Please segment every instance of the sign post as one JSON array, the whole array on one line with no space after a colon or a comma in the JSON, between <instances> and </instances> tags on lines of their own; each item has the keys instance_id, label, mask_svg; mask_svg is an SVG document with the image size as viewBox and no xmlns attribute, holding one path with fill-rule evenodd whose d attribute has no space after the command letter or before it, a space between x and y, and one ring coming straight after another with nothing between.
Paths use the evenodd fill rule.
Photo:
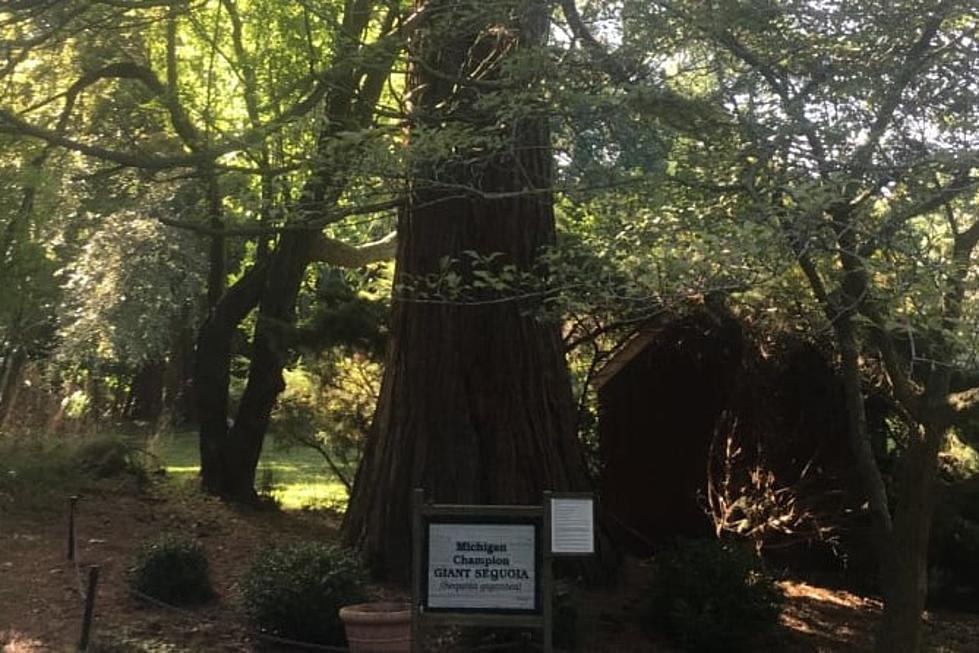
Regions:
<instances>
[{"instance_id":1,"label":"sign post","mask_svg":"<svg viewBox=\"0 0 979 653\"><path fill-rule=\"evenodd\" d=\"M593 511L592 495L545 492L543 506L501 506L428 504L422 489L415 489L412 500L412 651L424 651L425 625L474 625L542 629L544 653L553 652L553 557L594 554Z\"/></svg>"}]
</instances>

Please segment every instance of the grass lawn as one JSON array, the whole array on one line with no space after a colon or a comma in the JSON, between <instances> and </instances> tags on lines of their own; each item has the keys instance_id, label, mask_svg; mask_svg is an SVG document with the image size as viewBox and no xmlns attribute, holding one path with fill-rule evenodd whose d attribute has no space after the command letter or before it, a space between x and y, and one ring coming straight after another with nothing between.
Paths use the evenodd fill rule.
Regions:
<instances>
[{"instance_id":1,"label":"grass lawn","mask_svg":"<svg viewBox=\"0 0 979 653\"><path fill-rule=\"evenodd\" d=\"M297 446L283 447L272 438L268 438L262 452L256 475L256 484L260 491L269 491L283 509L296 509L316 507L327 507L344 510L348 499L346 488L329 469L320 454L310 448ZM154 436L148 443L149 450L161 460L168 473L176 479L188 479L197 474L200 468L197 434L192 431Z\"/></svg>"}]
</instances>

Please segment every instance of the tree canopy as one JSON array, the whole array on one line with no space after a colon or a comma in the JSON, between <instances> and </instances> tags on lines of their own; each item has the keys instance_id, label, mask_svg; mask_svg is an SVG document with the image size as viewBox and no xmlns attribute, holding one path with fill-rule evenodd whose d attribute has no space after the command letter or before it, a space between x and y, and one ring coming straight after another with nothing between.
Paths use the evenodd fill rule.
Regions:
<instances>
[{"instance_id":1,"label":"tree canopy","mask_svg":"<svg viewBox=\"0 0 979 653\"><path fill-rule=\"evenodd\" d=\"M255 468L278 401L296 370L320 369L319 388L340 387L358 355L379 364L385 337L387 352L374 426L361 425L367 454L354 488L345 534L391 570L398 560L380 536L403 525L408 489L423 481L445 499L518 501L547 486L587 487L592 375L646 322L711 297L752 323L800 332L829 344L845 391L849 438L875 526L886 609L880 650L920 649L927 541L940 451L950 433L975 438L979 407L979 22L970 0L839 1L495 0L491 3L382 0L14 0L0 12L0 428L9 428L24 381L43 383L53 404L81 391L93 416L175 414L199 428L203 487L230 500L255 500ZM875 441L866 424L870 391L886 396L901 424L890 441ZM454 455L475 461L451 474L444 465ZM516 452L535 463L508 476Z\"/></svg>"}]
</instances>

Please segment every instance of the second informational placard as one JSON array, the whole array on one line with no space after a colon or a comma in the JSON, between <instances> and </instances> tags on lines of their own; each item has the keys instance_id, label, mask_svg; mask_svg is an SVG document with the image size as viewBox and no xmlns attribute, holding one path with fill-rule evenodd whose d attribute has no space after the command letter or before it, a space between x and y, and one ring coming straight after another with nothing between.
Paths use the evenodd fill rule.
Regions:
<instances>
[{"instance_id":1,"label":"second informational placard","mask_svg":"<svg viewBox=\"0 0 979 653\"><path fill-rule=\"evenodd\" d=\"M594 518L594 498L590 495L556 494L550 497L550 517L551 553L557 555L590 555L595 553Z\"/></svg>"}]
</instances>

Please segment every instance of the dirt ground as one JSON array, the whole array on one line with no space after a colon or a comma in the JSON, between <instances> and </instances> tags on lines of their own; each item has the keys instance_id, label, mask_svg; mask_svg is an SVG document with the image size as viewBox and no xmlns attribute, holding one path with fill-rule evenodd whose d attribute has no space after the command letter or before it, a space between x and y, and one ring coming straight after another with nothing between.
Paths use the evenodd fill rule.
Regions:
<instances>
[{"instance_id":1,"label":"dirt ground","mask_svg":"<svg viewBox=\"0 0 979 653\"><path fill-rule=\"evenodd\" d=\"M100 565L94 636L106 652L123 650L148 651L163 653L275 650L251 635L239 608L235 583L252 555L276 538L335 539L337 516L322 512L237 511L195 493L171 487L147 496L89 496L79 502L77 522L79 568ZM83 606L75 564L66 560L67 530L63 508L24 513L9 505L0 512L0 652L23 653L73 651L79 638ZM812 652L868 650L880 606L874 599L794 581L780 583L787 599L780 627L761 644L759 650ZM192 612L180 612L139 603L127 590L126 572L141 541L168 529L196 535L208 552L218 599ZM629 561L625 583L614 590L579 592L576 602L580 611L582 652L640 653L672 650L660 643L650 642L634 624L646 569L642 561ZM929 651L979 651L979 615L934 613L928 615ZM389 596L396 590L381 588Z\"/></svg>"}]
</instances>

